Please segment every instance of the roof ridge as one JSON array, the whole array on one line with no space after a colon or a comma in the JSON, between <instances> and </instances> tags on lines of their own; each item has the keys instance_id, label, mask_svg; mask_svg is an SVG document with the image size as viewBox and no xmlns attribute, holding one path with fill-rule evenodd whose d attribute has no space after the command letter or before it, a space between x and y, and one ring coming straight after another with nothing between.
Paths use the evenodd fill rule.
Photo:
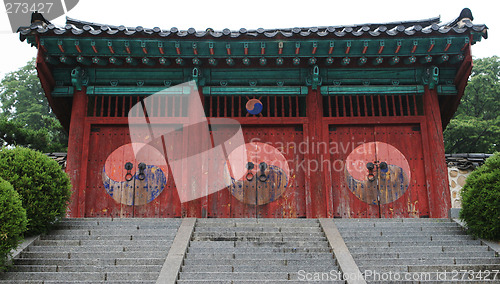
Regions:
<instances>
[{"instance_id":1,"label":"roof ridge","mask_svg":"<svg viewBox=\"0 0 500 284\"><path fill-rule=\"evenodd\" d=\"M302 31L307 31L313 29L323 29L332 28L336 29L351 28L357 28L368 27L372 29L382 26L385 26L389 29L400 25L409 26L419 25L424 26L428 26L434 24L439 24L441 21L440 16L426 19L418 20L400 21L396 21L381 23L370 23L347 25L316 26L304 27L273 28L263 29L265 28L248 29L247 32L255 32L261 29L267 32L290 31L294 29L299 29ZM95 29L100 29L105 26L114 29L118 29L121 25L117 26L117 25L102 24L98 23L85 21L73 18L66 17L66 25L72 25L78 28L83 29L83 27L87 25ZM240 30L238 29L228 29L233 31ZM215 30L215 32L223 32L221 31ZM146 28L149 29L155 29L153 28ZM212 28L206 28L207 30Z\"/></svg>"}]
</instances>

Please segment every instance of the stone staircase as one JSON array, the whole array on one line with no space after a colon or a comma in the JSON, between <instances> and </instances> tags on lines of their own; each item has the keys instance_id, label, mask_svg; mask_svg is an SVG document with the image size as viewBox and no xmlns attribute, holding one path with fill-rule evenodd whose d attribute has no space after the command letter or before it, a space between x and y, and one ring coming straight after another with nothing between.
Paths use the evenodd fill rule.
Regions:
<instances>
[{"instance_id":1,"label":"stone staircase","mask_svg":"<svg viewBox=\"0 0 500 284\"><path fill-rule=\"evenodd\" d=\"M416 277L415 283L429 283L422 280L445 281L440 283L451 283L469 279L476 283L494 283L491 281L481 281L477 272L482 272L484 277L487 271L492 272L488 279L493 280L494 272L500 270L500 257L480 241L466 234L462 228L454 222L447 219L335 219L335 223L360 270L365 276L368 283L388 283L389 272L396 274L403 280L407 277ZM475 275L461 272L459 270L474 271ZM500 281L500 272L495 281ZM379 273L378 278L375 273Z\"/></svg>"},{"instance_id":2,"label":"stone staircase","mask_svg":"<svg viewBox=\"0 0 500 284\"><path fill-rule=\"evenodd\" d=\"M20 283L41 284L66 283L163 283L169 284L178 283L239 283L308 283L322 280L326 283L342 283L340 271L353 275L362 272L368 283L463 283L463 279L475 283L500 283L500 273L495 274L500 268L500 257L480 240L475 239L465 233L461 226L447 219L232 219L100 219L65 219L49 234L41 236L14 259L14 265L8 272L0 273L0 284ZM346 283L366 283L359 279ZM406 282L404 277L415 277Z\"/></svg>"},{"instance_id":3,"label":"stone staircase","mask_svg":"<svg viewBox=\"0 0 500 284\"><path fill-rule=\"evenodd\" d=\"M43 235L19 255L14 261L14 266L6 273L0 274L0 283L41 283L45 284L56 283L155 283L164 262L181 221L180 219L66 219L60 222L57 228L46 235Z\"/></svg>"},{"instance_id":4,"label":"stone staircase","mask_svg":"<svg viewBox=\"0 0 500 284\"><path fill-rule=\"evenodd\" d=\"M338 273L338 268L331 249L318 220L312 219L198 219L178 277L177 283L247 283L307 283L299 280L305 280L314 273ZM345 283L343 281L328 283Z\"/></svg>"}]
</instances>

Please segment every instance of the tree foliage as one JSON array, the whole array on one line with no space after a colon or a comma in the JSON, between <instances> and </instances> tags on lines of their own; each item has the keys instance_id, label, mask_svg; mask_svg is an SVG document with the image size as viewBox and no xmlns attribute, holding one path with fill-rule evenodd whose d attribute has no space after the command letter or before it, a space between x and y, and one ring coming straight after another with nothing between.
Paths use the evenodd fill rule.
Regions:
<instances>
[{"instance_id":1,"label":"tree foliage","mask_svg":"<svg viewBox=\"0 0 500 284\"><path fill-rule=\"evenodd\" d=\"M472 73L459 107L453 119L451 120L444 133L445 147L447 153L470 153L475 152L492 153L496 151L500 151L500 58L496 56L474 60L474 65Z\"/></svg>"},{"instance_id":2,"label":"tree foliage","mask_svg":"<svg viewBox=\"0 0 500 284\"><path fill-rule=\"evenodd\" d=\"M20 195L23 206L26 210L28 221L28 234L37 234L47 232L58 218L64 216L71 194L71 184L68 176L62 169L57 162L38 151L21 147L10 149L4 148L0 150L0 177L8 181Z\"/></svg>"},{"instance_id":3,"label":"tree foliage","mask_svg":"<svg viewBox=\"0 0 500 284\"><path fill-rule=\"evenodd\" d=\"M38 150L44 152L51 152L66 151L67 143L67 136L59 122L53 113L49 105L37 76L37 72L35 68L35 61L33 58L27 65L16 71L7 74L0 83L0 99L1 103L0 120L0 145L23 146Z\"/></svg>"},{"instance_id":4,"label":"tree foliage","mask_svg":"<svg viewBox=\"0 0 500 284\"><path fill-rule=\"evenodd\" d=\"M478 237L495 240L500 240L500 153L498 152L486 160L485 164L472 172L466 181L466 185L461 189L462 203L462 209L460 212L460 218L464 220L470 232Z\"/></svg>"},{"instance_id":5,"label":"tree foliage","mask_svg":"<svg viewBox=\"0 0 500 284\"><path fill-rule=\"evenodd\" d=\"M0 211L0 272L6 268L7 264L7 259L12 249L16 248L23 238L23 234L26 230L27 223L26 210L23 208L21 200L17 192L15 191L10 183L0 178L0 208L3 208Z\"/></svg>"}]
</instances>

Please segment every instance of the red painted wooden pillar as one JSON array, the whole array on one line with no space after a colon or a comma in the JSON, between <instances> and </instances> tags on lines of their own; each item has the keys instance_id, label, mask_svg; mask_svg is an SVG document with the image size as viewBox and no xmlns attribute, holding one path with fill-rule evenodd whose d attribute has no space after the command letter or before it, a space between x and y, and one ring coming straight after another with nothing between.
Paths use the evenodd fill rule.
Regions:
<instances>
[{"instance_id":1,"label":"red painted wooden pillar","mask_svg":"<svg viewBox=\"0 0 500 284\"><path fill-rule=\"evenodd\" d=\"M88 147L90 145L84 145L84 134L86 110L87 102L86 87L82 87L81 91L75 91L73 95L71 118L70 124L68 145L67 164L66 170L71 180L73 193L71 198L71 202L69 208L69 217L84 217L84 206L79 206L80 203L84 203L85 189L81 187L81 179L86 177L81 176L82 152L83 154L84 147Z\"/></svg>"},{"instance_id":2,"label":"red painted wooden pillar","mask_svg":"<svg viewBox=\"0 0 500 284\"><path fill-rule=\"evenodd\" d=\"M424 108L426 119L427 141L423 142L428 144L428 152L426 156L425 166L427 167L427 187L429 202L430 218L446 218L451 207L451 203L447 167L445 159L445 155L442 124L438 98L436 90L429 90L426 85L424 96Z\"/></svg>"},{"instance_id":3,"label":"red painted wooden pillar","mask_svg":"<svg viewBox=\"0 0 500 284\"><path fill-rule=\"evenodd\" d=\"M308 124L306 136L305 138L307 143L309 143L308 152L304 155L306 159L306 170L305 174L308 181L306 184L306 210L307 218L320 218L326 216L326 205L327 201L325 192L324 177L325 172L323 160L327 158L324 153L316 153L317 145L322 142L323 135L322 134L323 115L322 98L319 89L314 90L310 86L306 101L306 112L308 120Z\"/></svg>"}]
</instances>

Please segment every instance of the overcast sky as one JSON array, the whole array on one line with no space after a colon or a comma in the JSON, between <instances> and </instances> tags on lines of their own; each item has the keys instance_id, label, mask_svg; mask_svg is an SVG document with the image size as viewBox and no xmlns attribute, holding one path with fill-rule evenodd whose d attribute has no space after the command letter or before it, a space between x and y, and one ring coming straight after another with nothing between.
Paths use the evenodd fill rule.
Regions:
<instances>
[{"instance_id":1,"label":"overcast sky","mask_svg":"<svg viewBox=\"0 0 500 284\"><path fill-rule=\"evenodd\" d=\"M203 30L209 27L219 30L226 28L234 29L245 28L281 28L379 23L395 21L418 20L441 16L441 21L446 23L455 19L464 7L471 8L475 24L486 24L489 28L489 38L474 45L472 50L475 57L487 57L499 54L500 41L498 37L500 1L482 0L471 1L453 0L388 1L360 0L354 1L314 0L304 1L252 0L248 1L236 0L229 1L217 0L191 1L181 0L153 1L81 0L76 7L66 15L81 20L111 25L140 26L148 28L159 27L165 29L176 27L180 29L194 28ZM29 46L26 42L20 43L18 34L11 33L5 7L0 9L0 77L25 65L27 61L36 55L36 48ZM57 25L65 25L65 15L51 21Z\"/></svg>"}]
</instances>

